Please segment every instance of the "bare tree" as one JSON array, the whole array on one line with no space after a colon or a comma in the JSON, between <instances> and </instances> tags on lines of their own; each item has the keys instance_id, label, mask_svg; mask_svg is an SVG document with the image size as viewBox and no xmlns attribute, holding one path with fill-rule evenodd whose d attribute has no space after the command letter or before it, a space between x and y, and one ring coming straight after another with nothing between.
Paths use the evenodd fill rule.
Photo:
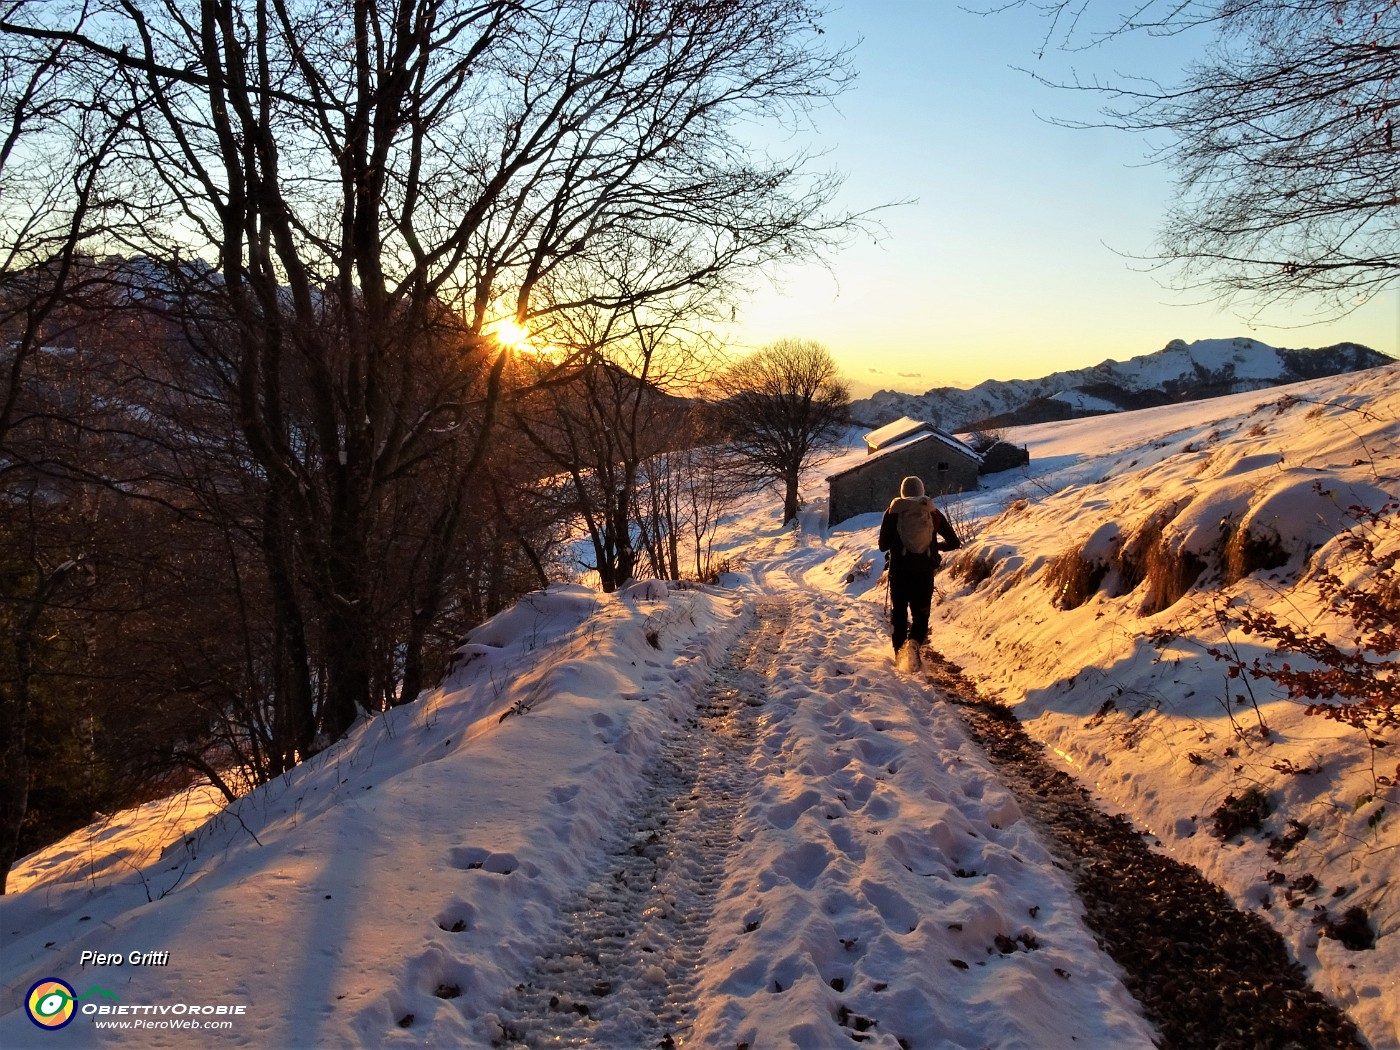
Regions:
<instances>
[{"instance_id":1,"label":"bare tree","mask_svg":"<svg viewBox=\"0 0 1400 1050\"><path fill-rule=\"evenodd\" d=\"M821 47L818 10L806 0L430 0L416 5L325 4L308 0L141 0L103 8L14 0L0 15L4 40L64 46L73 72L104 83L133 119L107 172L132 188L112 202L131 226L116 243L172 264L196 255L212 265L169 269L205 279L186 293L201 323L190 325L198 352L227 364L241 439L264 480L257 530L272 613L281 752L288 763L341 735L359 713L377 705L387 594L413 603L411 638L422 638L450 598L443 580L508 387L509 350L484 337L496 315L541 328L555 315L635 309L698 285L716 290L741 272L812 253L850 222L827 214L836 182L809 174L805 158L770 158L735 137L742 118L796 119L843 87L845 58ZM431 542L412 555L421 582L405 589L385 577L405 569L374 557L404 486L416 484L428 462L451 464L453 483L437 487ZM609 280L619 254L640 254L626 281ZM457 347L459 366L421 372L424 359L450 360Z\"/></svg>"},{"instance_id":2,"label":"bare tree","mask_svg":"<svg viewBox=\"0 0 1400 1050\"><path fill-rule=\"evenodd\" d=\"M39 336L58 307L83 293L85 282L76 277L85 246L113 233L105 203L111 188L103 177L122 135L128 131L135 115L127 108L109 106L102 86L71 71L77 49L60 42L30 39L7 40L0 57L0 287L0 365L0 451L5 448L26 367L40 349ZM14 465L0 458L0 472Z\"/></svg>"},{"instance_id":3,"label":"bare tree","mask_svg":"<svg viewBox=\"0 0 1400 1050\"><path fill-rule=\"evenodd\" d=\"M848 418L850 396L834 359L823 346L810 340L782 339L738 361L718 378L716 386L723 399L716 404L716 414L737 471L757 484L779 484L783 492L783 523L795 520L799 510L799 480L804 468L838 449Z\"/></svg>"},{"instance_id":4,"label":"bare tree","mask_svg":"<svg viewBox=\"0 0 1400 1050\"><path fill-rule=\"evenodd\" d=\"M643 462L636 515L639 532L655 577L680 580L688 574L705 582L713 577L713 543L723 513L748 492L748 485L732 471L701 405L687 409L675 422L670 449Z\"/></svg>"},{"instance_id":5,"label":"bare tree","mask_svg":"<svg viewBox=\"0 0 1400 1050\"><path fill-rule=\"evenodd\" d=\"M615 590L645 567L644 555L656 539L652 508L642 496L644 467L681 444L685 407L671 391L691 384L698 377L701 355L693 346L704 341L678 326L696 313L696 304L684 296L679 302L621 309L573 312L567 327L559 317L551 331L553 339L566 342L571 357L588 356L566 381L553 383L518 405L513 420L556 472L569 480L570 511L582 523L593 549L593 566L605 591ZM539 367L553 368L545 358Z\"/></svg>"},{"instance_id":6,"label":"bare tree","mask_svg":"<svg viewBox=\"0 0 1400 1050\"><path fill-rule=\"evenodd\" d=\"M213 707L228 719L230 695L261 695L239 672L238 643L242 638L232 588L215 590L209 582L225 568L224 545L211 537L188 484L181 484L184 508L169 500L169 487L187 445L168 429L172 415L150 398L132 399L140 384L165 377L158 350L134 324L114 322L110 299L120 286L112 272L82 260L73 265L69 292L34 330L37 346L13 409L4 447L7 465L0 515L4 568L0 575L0 620L5 626L0 664L0 703L7 751L3 789L6 819L20 819L23 845L31 849L90 821L93 811L126 803L131 790L182 765L186 741L196 754L211 736ZM210 768L238 763L249 751L218 746ZM206 479L214 477L220 462L206 450L198 459ZM119 343L146 373L127 367L109 351ZM230 515L225 526L233 532L239 523Z\"/></svg>"},{"instance_id":7,"label":"bare tree","mask_svg":"<svg viewBox=\"0 0 1400 1050\"><path fill-rule=\"evenodd\" d=\"M1010 6L1038 8L1047 18L1047 42L1075 50L1128 33L1174 34L1192 30L1211 33L1213 40L1173 85L1120 77L1109 83L1074 84L1105 95L1105 125L1169 138L1155 155L1175 170L1178 190L1161 228L1161 261L1179 263L1181 282L1229 298L1239 294L1262 305L1302 293L1317 296L1330 313L1345 313L1392 284L1400 267L1397 203L1400 198L1400 153L1395 86L1400 76L1400 5L1372 0L1161 0L1122 5L1106 0L1022 0Z\"/></svg>"},{"instance_id":8,"label":"bare tree","mask_svg":"<svg viewBox=\"0 0 1400 1050\"><path fill-rule=\"evenodd\" d=\"M0 560L0 795L0 893L20 845L36 776L30 757L36 753L34 727L43 723L43 704L54 692L43 679L54 663L61 663L73 638L71 610L59 608L73 598L72 580L84 576L84 550L51 530L53 501L30 460L13 441L27 384L53 330L52 319L66 304L89 294L88 282L80 276L82 255L88 242L113 231L106 225L104 167L133 114L107 105L102 86L89 78L70 76L73 48L55 40L8 40L0 53L0 547L6 552Z\"/></svg>"}]
</instances>

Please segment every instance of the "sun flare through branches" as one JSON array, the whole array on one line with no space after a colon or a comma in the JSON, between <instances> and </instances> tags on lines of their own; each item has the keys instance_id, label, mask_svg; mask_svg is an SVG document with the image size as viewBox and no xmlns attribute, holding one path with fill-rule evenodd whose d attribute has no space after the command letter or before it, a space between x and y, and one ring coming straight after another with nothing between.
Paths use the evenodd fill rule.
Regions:
<instances>
[{"instance_id":1,"label":"sun flare through branches","mask_svg":"<svg viewBox=\"0 0 1400 1050\"><path fill-rule=\"evenodd\" d=\"M539 352L539 348L531 342L531 334L528 329L517 323L514 319L507 317L491 323L486 327L486 334L501 346L517 352Z\"/></svg>"}]
</instances>

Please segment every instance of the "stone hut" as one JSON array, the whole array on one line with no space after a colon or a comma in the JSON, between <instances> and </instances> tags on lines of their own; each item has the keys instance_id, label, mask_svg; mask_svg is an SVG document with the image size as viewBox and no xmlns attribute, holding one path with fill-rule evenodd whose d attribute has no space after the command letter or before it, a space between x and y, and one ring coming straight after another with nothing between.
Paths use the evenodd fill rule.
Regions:
<instances>
[{"instance_id":1,"label":"stone hut","mask_svg":"<svg viewBox=\"0 0 1400 1050\"><path fill-rule=\"evenodd\" d=\"M859 514L884 510L899 491L901 479L916 474L922 479L930 496L976 489L982 465L981 457L968 446L950 434L935 427L906 417L866 434L867 458L855 466L828 477L829 493L828 525L832 525Z\"/></svg>"},{"instance_id":2,"label":"stone hut","mask_svg":"<svg viewBox=\"0 0 1400 1050\"><path fill-rule=\"evenodd\" d=\"M1028 449L1024 446L1018 446L1004 440L999 440L982 451L983 466L980 471L984 474L990 474L1027 465L1030 459Z\"/></svg>"}]
</instances>

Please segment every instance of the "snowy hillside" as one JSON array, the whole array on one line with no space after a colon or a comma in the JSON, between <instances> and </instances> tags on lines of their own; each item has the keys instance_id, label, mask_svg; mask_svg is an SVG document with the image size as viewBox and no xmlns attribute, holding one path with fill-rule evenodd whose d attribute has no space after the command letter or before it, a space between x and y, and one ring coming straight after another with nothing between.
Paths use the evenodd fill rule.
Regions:
<instances>
[{"instance_id":1,"label":"snowy hillside","mask_svg":"<svg viewBox=\"0 0 1400 1050\"><path fill-rule=\"evenodd\" d=\"M1355 522L1345 508L1354 503L1377 509L1400 494L1400 365L1362 373L1180 406L1012 430L1007 437L1030 448L1031 468L963 501L955 513L977 520L974 540L942 574L934 628L938 646L1002 701L1085 783L1159 839L1164 851L1192 863L1282 931L1321 989L1348 1007L1377 1047L1400 1047L1400 902L1391 878L1400 846L1400 771L1393 733L1381 734L1374 751L1360 731L1304 713L1263 683L1231 680L1205 649L1235 647L1249 659L1262 654L1255 640L1221 626L1220 615L1244 607L1275 612L1285 622L1341 630L1324 619L1315 576L1328 567L1352 581L1369 570L1345 558L1336 536ZM1076 608L1064 608L1062 557L1110 565L1109 551L1155 531L1168 549L1195 553L1204 567L1194 586L1158 612L1149 579L1129 589L1106 572L1091 596ZM1222 841L1209 833L1211 812L1255 785L1274 805L1263 831ZM1221 580L1228 535L1252 532L1282 545L1280 563L1228 584ZM1353 952L1320 935L1321 917L1365 907L1379 936L1374 951ZM852 558L867 556L871 520L853 519L832 538ZM1302 840L1271 856L1270 837L1286 841L1293 820L1308 827ZM1387 550L1400 539L1392 528Z\"/></svg>"},{"instance_id":2,"label":"snowy hillside","mask_svg":"<svg viewBox=\"0 0 1400 1050\"><path fill-rule=\"evenodd\" d=\"M720 544L737 569L718 589L642 584L616 596L565 585L532 597L475 631L443 687L362 726L350 739L205 823L193 799L118 816L18 864L0 910L6 960L0 1046L57 1046L23 1008L37 981L66 980L77 997L64 1045L166 1047L596 1046L819 1047L1151 1047L1154 1033L1089 929L1064 868L967 732L949 693L891 669L872 514L824 527L826 463L811 473L799 529L781 529L774 500L761 500L729 520ZM1245 603L1308 619L1319 615L1313 575L1321 565L1355 576L1336 539L1350 501L1377 506L1400 487L1400 365L1269 392L1019 430L1033 460L949 509L971 542L941 574L934 643L988 694L1004 701L1087 787L1280 929L1317 986L1345 1007L1375 1048L1400 1046L1400 905L1389 882L1400 840L1394 754L1253 686L1258 712L1204 648L1249 641L1223 632L1215 612ZM1049 579L1069 558L1104 563L1149 524L1168 545L1191 550L1206 569L1173 603L1108 570L1074 607ZM1221 521L1276 534L1287 559L1225 584L1219 575ZM1216 839L1207 815L1250 785L1274 804L1263 831ZM1362 952L1320 936L1319 909L1365 908L1378 939ZM1292 820L1309 830L1276 859L1268 851Z\"/></svg>"},{"instance_id":3,"label":"snowy hillside","mask_svg":"<svg viewBox=\"0 0 1400 1050\"><path fill-rule=\"evenodd\" d=\"M1072 418L1094 413L1125 411L1254 390L1384 365L1390 358L1354 343L1306 350L1277 349L1250 338L1201 340L1188 344L1178 338L1159 351L1122 362L1108 360L1089 368L1060 372L1035 380L988 381L966 390L949 387L933 388L920 396L885 390L852 404L852 417L875 426L906 415L955 431L988 421L987 425L998 426Z\"/></svg>"}]
</instances>

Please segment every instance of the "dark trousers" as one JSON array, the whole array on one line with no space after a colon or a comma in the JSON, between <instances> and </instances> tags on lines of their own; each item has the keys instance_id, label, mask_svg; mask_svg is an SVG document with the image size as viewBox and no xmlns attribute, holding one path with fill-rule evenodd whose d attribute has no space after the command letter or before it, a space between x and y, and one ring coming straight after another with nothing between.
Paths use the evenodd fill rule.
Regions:
<instances>
[{"instance_id":1,"label":"dark trousers","mask_svg":"<svg viewBox=\"0 0 1400 1050\"><path fill-rule=\"evenodd\" d=\"M928 641L930 610L934 586L934 563L929 555L906 554L892 562L889 573L891 609L892 639L894 649L898 650L908 638L921 645Z\"/></svg>"}]
</instances>

